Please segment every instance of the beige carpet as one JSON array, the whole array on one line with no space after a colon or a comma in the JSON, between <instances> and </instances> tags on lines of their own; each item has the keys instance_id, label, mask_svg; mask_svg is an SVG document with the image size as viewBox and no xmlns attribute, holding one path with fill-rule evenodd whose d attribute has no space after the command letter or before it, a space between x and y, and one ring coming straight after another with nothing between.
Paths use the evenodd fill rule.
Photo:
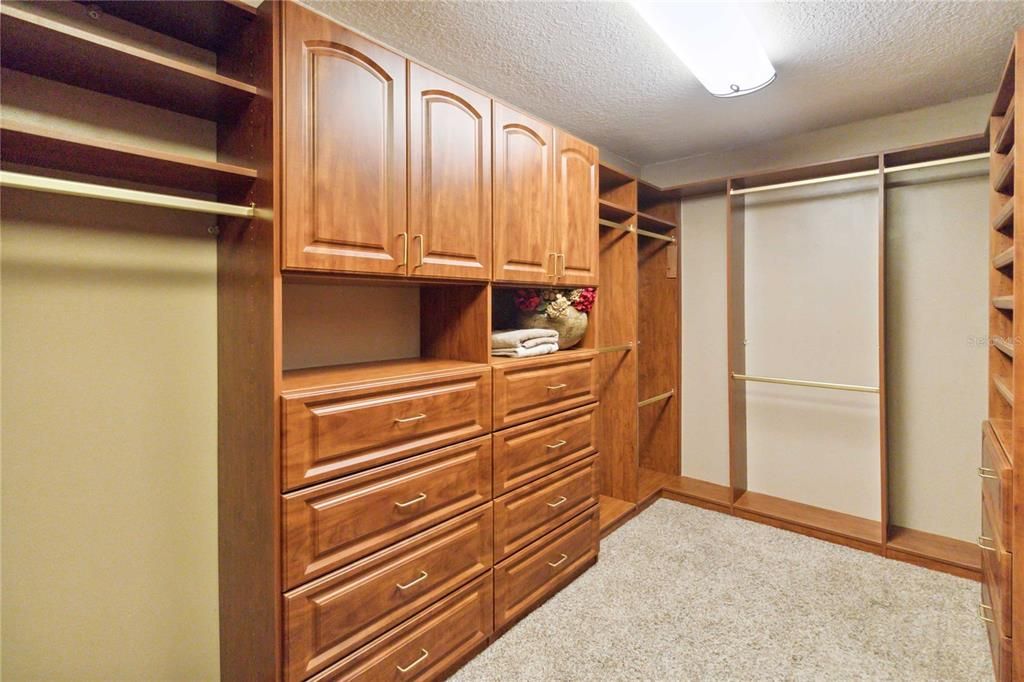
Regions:
<instances>
[{"instance_id":1,"label":"beige carpet","mask_svg":"<svg viewBox=\"0 0 1024 682\"><path fill-rule=\"evenodd\" d=\"M975 615L980 592L977 583L671 501L661 500L603 541L598 564L516 626L454 676L456 681L595 680L943 680L991 681L992 670L983 626Z\"/></svg>"}]
</instances>

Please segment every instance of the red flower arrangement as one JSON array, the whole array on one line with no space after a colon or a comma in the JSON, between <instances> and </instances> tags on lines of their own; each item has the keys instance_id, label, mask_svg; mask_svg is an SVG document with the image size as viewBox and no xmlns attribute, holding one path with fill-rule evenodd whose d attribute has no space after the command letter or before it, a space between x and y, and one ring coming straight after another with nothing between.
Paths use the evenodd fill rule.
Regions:
<instances>
[{"instance_id":1,"label":"red flower arrangement","mask_svg":"<svg viewBox=\"0 0 1024 682\"><path fill-rule=\"evenodd\" d=\"M560 317L565 309L570 306L582 313L590 313L596 300L596 290L590 287L575 289L552 289L540 291L533 289L518 289L513 292L513 299L516 307L523 312L547 313L550 318Z\"/></svg>"},{"instance_id":2,"label":"red flower arrangement","mask_svg":"<svg viewBox=\"0 0 1024 682\"><path fill-rule=\"evenodd\" d=\"M541 298L535 289L517 289L513 295L515 304L520 311L527 312L533 311L541 304Z\"/></svg>"}]
</instances>

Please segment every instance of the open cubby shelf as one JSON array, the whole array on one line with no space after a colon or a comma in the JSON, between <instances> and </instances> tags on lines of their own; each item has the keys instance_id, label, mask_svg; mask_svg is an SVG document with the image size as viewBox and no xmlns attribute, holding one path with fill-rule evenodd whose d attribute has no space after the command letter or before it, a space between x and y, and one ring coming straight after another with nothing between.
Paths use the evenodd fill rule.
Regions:
<instances>
[{"instance_id":1,"label":"open cubby shelf","mask_svg":"<svg viewBox=\"0 0 1024 682\"><path fill-rule=\"evenodd\" d=\"M1006 202L997 213L995 218L992 222L992 228L997 231L1006 232L1012 234L1013 230L1014 216L1014 202L1011 200Z\"/></svg>"},{"instance_id":2,"label":"open cubby shelf","mask_svg":"<svg viewBox=\"0 0 1024 682\"><path fill-rule=\"evenodd\" d=\"M1008 311L1014 311L1014 297L1011 295L1000 295L992 298L992 305L999 310Z\"/></svg>"},{"instance_id":3,"label":"open cubby shelf","mask_svg":"<svg viewBox=\"0 0 1024 682\"><path fill-rule=\"evenodd\" d=\"M638 212L637 217L638 226L642 229L658 231L673 229L677 227L676 222L643 212Z\"/></svg>"},{"instance_id":4,"label":"open cubby shelf","mask_svg":"<svg viewBox=\"0 0 1024 682\"><path fill-rule=\"evenodd\" d=\"M620 222L630 219L633 215L634 211L628 207L605 199L599 199L599 216L604 219Z\"/></svg>"},{"instance_id":5,"label":"open cubby shelf","mask_svg":"<svg viewBox=\"0 0 1024 682\"><path fill-rule=\"evenodd\" d=\"M993 386L996 390L1012 409L1014 403L1014 395L1010 384L1007 380L997 376L992 377Z\"/></svg>"},{"instance_id":6,"label":"open cubby shelf","mask_svg":"<svg viewBox=\"0 0 1024 682\"><path fill-rule=\"evenodd\" d=\"M993 188L999 193L1011 196L1013 195L1015 157L1012 148L1003 163L993 183Z\"/></svg>"},{"instance_id":7,"label":"open cubby shelf","mask_svg":"<svg viewBox=\"0 0 1024 682\"><path fill-rule=\"evenodd\" d=\"M258 13L256 8L239 0L202 1L188 0L162 0L158 2L133 0L84 0L84 4L96 7L105 13L211 51L219 51L241 32Z\"/></svg>"},{"instance_id":8,"label":"open cubby shelf","mask_svg":"<svg viewBox=\"0 0 1024 682\"><path fill-rule=\"evenodd\" d=\"M1015 107L1012 99L1010 105L1005 114L1001 129L998 132L993 143L992 151L1002 154L1006 154L1011 150L1014 144L1015 112Z\"/></svg>"},{"instance_id":9,"label":"open cubby shelf","mask_svg":"<svg viewBox=\"0 0 1024 682\"><path fill-rule=\"evenodd\" d=\"M1002 251L993 258L992 263L993 267L1000 269L1013 265L1014 261L1014 249L1012 245L1006 249Z\"/></svg>"},{"instance_id":10,"label":"open cubby shelf","mask_svg":"<svg viewBox=\"0 0 1024 682\"><path fill-rule=\"evenodd\" d=\"M889 526L887 544L890 549L914 555L923 559L936 560L974 572L981 573L981 552L976 544L912 529L896 526Z\"/></svg>"}]
</instances>

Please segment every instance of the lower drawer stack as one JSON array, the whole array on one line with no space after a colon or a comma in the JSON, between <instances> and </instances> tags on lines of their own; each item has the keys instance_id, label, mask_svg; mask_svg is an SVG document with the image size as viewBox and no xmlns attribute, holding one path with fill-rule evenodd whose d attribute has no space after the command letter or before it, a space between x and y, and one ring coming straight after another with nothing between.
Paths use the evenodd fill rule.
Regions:
<instances>
[{"instance_id":1,"label":"lower drawer stack","mask_svg":"<svg viewBox=\"0 0 1024 682\"><path fill-rule=\"evenodd\" d=\"M491 434L492 424L505 422L493 416L491 366L473 363L418 359L285 373L282 397L283 496L282 501L283 680L395 679L436 679L444 677L489 643L494 636L573 579L597 559L599 533L592 365L574 353L571 360L557 358L509 363L506 372L494 371L495 390L506 390L519 371L541 375L513 388L518 406L533 419Z\"/></svg>"},{"instance_id":2,"label":"lower drawer stack","mask_svg":"<svg viewBox=\"0 0 1024 682\"><path fill-rule=\"evenodd\" d=\"M1000 681L1012 680L1012 564L1012 536L1013 510L1012 465L1001 440L990 422L983 426L982 463L978 473L982 478L982 531L978 541L982 556L983 578L978 616L986 623L993 659L995 678Z\"/></svg>"}]
</instances>

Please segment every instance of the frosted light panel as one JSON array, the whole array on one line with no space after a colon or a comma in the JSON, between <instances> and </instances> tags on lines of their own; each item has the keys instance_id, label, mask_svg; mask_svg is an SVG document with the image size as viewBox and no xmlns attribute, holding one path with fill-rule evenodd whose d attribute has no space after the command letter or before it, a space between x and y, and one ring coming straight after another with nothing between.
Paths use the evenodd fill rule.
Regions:
<instances>
[{"instance_id":1,"label":"frosted light panel","mask_svg":"<svg viewBox=\"0 0 1024 682\"><path fill-rule=\"evenodd\" d=\"M653 2L635 0L631 3L640 15L675 53L709 92L718 97L733 97L750 93L769 85L775 79L776 73L748 20L737 7L730 4L675 2Z\"/></svg>"}]
</instances>

